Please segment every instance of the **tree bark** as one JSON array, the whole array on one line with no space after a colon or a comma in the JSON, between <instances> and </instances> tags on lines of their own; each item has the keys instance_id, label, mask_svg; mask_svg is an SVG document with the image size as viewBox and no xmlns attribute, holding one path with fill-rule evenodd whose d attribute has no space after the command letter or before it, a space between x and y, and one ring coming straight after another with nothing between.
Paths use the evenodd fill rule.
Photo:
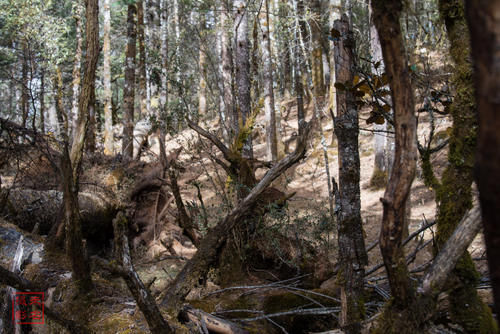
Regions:
<instances>
[{"instance_id":1,"label":"tree bark","mask_svg":"<svg viewBox=\"0 0 500 334\"><path fill-rule=\"evenodd\" d=\"M39 129L42 134L45 134L45 112L46 107L45 100L45 69L41 68L40 87L40 116Z\"/></svg>"},{"instance_id":2,"label":"tree bark","mask_svg":"<svg viewBox=\"0 0 500 334\"><path fill-rule=\"evenodd\" d=\"M199 54L199 74L198 97L199 102L198 109L198 117L202 117L207 115L207 65L206 54L207 50L205 49L207 44L206 37L205 37L207 33L206 28L206 13L202 10L199 14L199 31L200 35Z\"/></svg>"},{"instance_id":3,"label":"tree bark","mask_svg":"<svg viewBox=\"0 0 500 334\"><path fill-rule=\"evenodd\" d=\"M405 204L413 181L416 167L416 119L414 113L414 99L399 20L403 5L400 0L392 0L380 1L372 1L373 19L379 35L384 60L389 81L394 109L395 136L396 140L395 159L387 188L382 199L383 207L382 229L380 237L380 246L394 301L393 305L396 309L404 309L410 305L414 299L414 292L410 281L402 244L403 231L406 224Z\"/></svg>"},{"instance_id":4,"label":"tree bark","mask_svg":"<svg viewBox=\"0 0 500 334\"><path fill-rule=\"evenodd\" d=\"M360 187L360 166L358 140L359 130L358 112L353 93L347 90L337 91L337 115L335 119L335 133L338 141L339 163L339 188L337 202L341 204L337 215L340 267L339 271L340 281L344 283L341 288L341 297L342 305L340 321L341 327L348 333L360 333L363 314L364 268L367 264L368 260L365 248L361 216ZM345 14L341 20L335 21L334 27L342 35L335 43L334 53L335 57L335 66L336 82L347 83L353 82L354 76L352 70L354 66L353 50L355 46L352 34L349 30L349 22Z\"/></svg>"},{"instance_id":5,"label":"tree bark","mask_svg":"<svg viewBox=\"0 0 500 334\"><path fill-rule=\"evenodd\" d=\"M124 108L123 125L122 152L124 158L131 159L133 158L133 140L134 118L135 83L135 69L136 47L136 16L137 10L135 4L128 4L127 25L127 43L125 59L125 80L123 92L123 104Z\"/></svg>"},{"instance_id":6,"label":"tree bark","mask_svg":"<svg viewBox=\"0 0 500 334\"><path fill-rule=\"evenodd\" d=\"M246 4L246 2L242 0L236 0L234 3L236 13L234 21L235 51L235 65L237 93L237 110L241 116L242 123L244 125L251 112L250 77L249 48L248 33L248 14ZM243 157L249 159L253 158L252 138L249 135L248 138L245 142L243 148Z\"/></svg>"},{"instance_id":7,"label":"tree bark","mask_svg":"<svg viewBox=\"0 0 500 334\"><path fill-rule=\"evenodd\" d=\"M234 137L239 131L238 116L235 110L234 91L233 60L231 44L229 36L229 26L231 26L231 18L229 14L232 9L232 1L228 0L219 0L219 15L221 34L221 53L222 75L222 102L221 113L227 116L230 122L229 127L231 131L230 137Z\"/></svg>"},{"instance_id":8,"label":"tree bark","mask_svg":"<svg viewBox=\"0 0 500 334\"><path fill-rule=\"evenodd\" d=\"M318 0L311 0L311 11L313 14L313 16L309 23L310 24L311 34L312 49L311 54L312 74L313 90L315 97L325 96L325 89L323 63L323 54L321 42L322 31L321 26L321 2Z\"/></svg>"},{"instance_id":9,"label":"tree bark","mask_svg":"<svg viewBox=\"0 0 500 334\"><path fill-rule=\"evenodd\" d=\"M500 135L498 131L500 127L500 121L498 114L500 107L500 55L498 48L500 41L500 4L498 0L492 1L474 1L466 0L466 7L467 20L470 32L472 57L474 64L474 79L478 112L479 128L478 143L476 156L475 177L479 188L484 230L490 274L492 280L496 313L500 313L500 230L498 226L498 207L500 207L500 180L497 176L500 170Z\"/></svg>"},{"instance_id":10,"label":"tree bark","mask_svg":"<svg viewBox=\"0 0 500 334\"><path fill-rule=\"evenodd\" d=\"M21 79L21 102L20 100L21 112L22 121L21 123L24 128L26 125L29 113L28 92L28 49L25 40L22 44L23 46L21 56L21 70L22 74Z\"/></svg>"},{"instance_id":11,"label":"tree bark","mask_svg":"<svg viewBox=\"0 0 500 334\"><path fill-rule=\"evenodd\" d=\"M84 14L83 7L79 1L75 1L73 5L74 16L75 22L75 31L76 46L73 69L72 96L72 103L71 112L68 121L68 135L72 136L75 130L77 124L79 99L80 92L81 76L82 47L82 24L81 20Z\"/></svg>"},{"instance_id":12,"label":"tree bark","mask_svg":"<svg viewBox=\"0 0 500 334\"><path fill-rule=\"evenodd\" d=\"M145 39L145 35L144 4L144 0L137 1L137 36L139 49L138 80L138 91L140 107L140 118L144 118L148 116L149 112L147 105L146 70L146 54Z\"/></svg>"},{"instance_id":13,"label":"tree bark","mask_svg":"<svg viewBox=\"0 0 500 334\"><path fill-rule=\"evenodd\" d=\"M61 167L63 178L64 200L64 204L66 224L66 251L72 265L73 277L77 282L81 292L88 291L92 286L89 263L85 257L85 251L82 243L81 224L79 213L78 199L79 183L79 176L81 169L83 152L89 117L88 111L95 79L99 50L98 0L86 0L86 41L87 47L84 76L79 101L77 125L74 132L73 141L70 153L66 143L61 163Z\"/></svg>"},{"instance_id":14,"label":"tree bark","mask_svg":"<svg viewBox=\"0 0 500 334\"><path fill-rule=\"evenodd\" d=\"M266 125L266 136L267 158L270 161L276 161L278 152L277 151L276 115L274 107L273 77L272 56L272 51L270 37L269 3L269 0L265 0L265 12L260 14L261 16L261 20L260 24L262 31L262 53L263 61L264 83L264 102Z\"/></svg>"},{"instance_id":15,"label":"tree bark","mask_svg":"<svg viewBox=\"0 0 500 334\"><path fill-rule=\"evenodd\" d=\"M114 155L114 139L112 113L112 98L111 75L111 53L110 44L111 22L111 17L110 0L104 0L103 7L103 19L104 17L103 26L103 75L104 97L104 116L105 120L104 129L104 155Z\"/></svg>"}]
</instances>

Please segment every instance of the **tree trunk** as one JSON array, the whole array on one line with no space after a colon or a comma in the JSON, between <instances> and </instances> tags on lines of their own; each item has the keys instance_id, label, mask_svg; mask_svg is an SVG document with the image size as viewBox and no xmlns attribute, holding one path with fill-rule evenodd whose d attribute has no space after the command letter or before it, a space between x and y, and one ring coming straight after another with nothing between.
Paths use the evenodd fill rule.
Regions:
<instances>
[{"instance_id":1,"label":"tree trunk","mask_svg":"<svg viewBox=\"0 0 500 334\"><path fill-rule=\"evenodd\" d=\"M45 102L45 71L42 67L41 71L40 84L40 121L39 126L41 134L45 134L45 111L46 107Z\"/></svg>"},{"instance_id":2,"label":"tree trunk","mask_svg":"<svg viewBox=\"0 0 500 334\"><path fill-rule=\"evenodd\" d=\"M499 1L474 1L466 0L466 12L470 30L472 58L474 62L474 79L476 91L476 98L478 111L479 129L475 176L479 188L484 230L490 274L493 284L494 297L496 313L500 314L500 230L498 226L498 209L500 205L500 180L498 176L500 169L500 134L498 130L500 126L500 121L498 114L500 107L500 55L497 48L500 43L500 6Z\"/></svg>"},{"instance_id":3,"label":"tree trunk","mask_svg":"<svg viewBox=\"0 0 500 334\"><path fill-rule=\"evenodd\" d=\"M89 114L89 122L87 131L86 146L86 151L90 153L94 153L96 148L96 106L95 85L95 81L91 90L91 95L88 112Z\"/></svg>"},{"instance_id":4,"label":"tree trunk","mask_svg":"<svg viewBox=\"0 0 500 334\"><path fill-rule=\"evenodd\" d=\"M103 7L103 15L104 19L103 24L103 73L104 99L104 116L105 120L104 129L104 155L114 155L114 135L113 130L112 107L112 98L111 75L111 53L110 44L111 22L111 17L110 0L104 0Z\"/></svg>"},{"instance_id":5,"label":"tree trunk","mask_svg":"<svg viewBox=\"0 0 500 334\"><path fill-rule=\"evenodd\" d=\"M381 251L388 276L395 310L407 308L414 299L414 292L410 281L402 244L403 231L406 223L405 205L415 173L417 156L416 151L416 119L414 113L414 100L399 19L403 7L401 0L388 0L372 2L373 19L379 35L384 60L391 90L391 94L395 113L394 117L396 142L395 161L389 180L388 186L382 199L383 207L382 229L380 237L380 243Z\"/></svg>"},{"instance_id":6,"label":"tree trunk","mask_svg":"<svg viewBox=\"0 0 500 334\"><path fill-rule=\"evenodd\" d=\"M323 55L321 41L322 36L321 21L321 4L320 0L311 0L311 11L313 14L313 16L309 23L311 31L312 52L311 54L312 74L313 90L315 97L323 96L325 95L325 91L323 64Z\"/></svg>"},{"instance_id":7,"label":"tree trunk","mask_svg":"<svg viewBox=\"0 0 500 334\"><path fill-rule=\"evenodd\" d=\"M230 122L229 127L231 131L230 137L234 137L239 131L238 116L235 110L234 92L233 59L231 43L229 36L229 31L231 24L231 18L229 14L232 10L232 0L220 0L220 5L219 9L220 13L221 45L222 80L223 91L222 95L223 102L222 113L228 117Z\"/></svg>"},{"instance_id":8,"label":"tree trunk","mask_svg":"<svg viewBox=\"0 0 500 334\"><path fill-rule=\"evenodd\" d=\"M22 126L26 128L26 125L29 113L28 92L28 50L25 42L24 41L22 50L21 61L22 72L21 83L21 106Z\"/></svg>"},{"instance_id":9,"label":"tree trunk","mask_svg":"<svg viewBox=\"0 0 500 334\"><path fill-rule=\"evenodd\" d=\"M285 25L279 23L280 30L278 36L278 48L281 53L279 58L281 66L281 76L280 84L282 92L282 96L285 98L290 98L292 91L292 67L293 65L291 61L291 44L289 37L289 32ZM279 18L280 22L284 22L283 18L287 16L289 12L288 1L284 0L279 0L278 6Z\"/></svg>"},{"instance_id":10,"label":"tree trunk","mask_svg":"<svg viewBox=\"0 0 500 334\"><path fill-rule=\"evenodd\" d=\"M448 165L443 174L440 186L436 189L437 217L436 253L445 243L449 239L463 215L472 207L472 198L471 187L473 180L473 171L475 159L477 126L478 127L472 75L472 65L469 60L470 46L464 6L461 0L444 1L440 0L439 5L440 15L445 24L450 45L450 54L455 64L451 83L455 91L455 96L451 105L450 110L453 121L452 130L449 140ZM469 254L466 250L450 276L448 276L447 287L450 291L450 317L454 323L458 323L468 332L479 331L479 328L489 328L486 332L493 333L491 314L480 299L475 288L478 282L479 275ZM467 308L462 307L467 304Z\"/></svg>"},{"instance_id":11,"label":"tree trunk","mask_svg":"<svg viewBox=\"0 0 500 334\"><path fill-rule=\"evenodd\" d=\"M276 116L274 106L273 77L272 58L272 54L270 37L269 0L265 0L265 13L261 13L261 20L260 24L262 31L262 51L264 80L264 102L266 125L266 135L267 157L269 161L277 161L277 144L276 121Z\"/></svg>"},{"instance_id":12,"label":"tree trunk","mask_svg":"<svg viewBox=\"0 0 500 334\"><path fill-rule=\"evenodd\" d=\"M75 22L75 30L76 48L75 52L73 69L72 96L72 103L71 112L68 121L68 128L69 132L68 135L73 135L77 124L79 99L80 92L81 76L82 47L82 24L81 20L83 16L83 8L80 1L75 1L73 5L74 16Z\"/></svg>"},{"instance_id":13,"label":"tree trunk","mask_svg":"<svg viewBox=\"0 0 500 334\"><path fill-rule=\"evenodd\" d=\"M207 76L207 67L206 54L207 50L204 48L208 45L205 37L207 33L206 28L206 13L202 10L199 14L199 31L200 35L199 54L199 75L198 98L199 102L198 111L198 117L207 116L207 84L206 80Z\"/></svg>"},{"instance_id":14,"label":"tree trunk","mask_svg":"<svg viewBox=\"0 0 500 334\"><path fill-rule=\"evenodd\" d=\"M134 118L135 81L135 69L136 47L136 5L133 4L128 5L127 26L127 43L125 61L125 80L123 92L123 104L124 108L123 125L122 152L125 159L132 159L133 155L133 140Z\"/></svg>"},{"instance_id":15,"label":"tree trunk","mask_svg":"<svg viewBox=\"0 0 500 334\"><path fill-rule=\"evenodd\" d=\"M387 140L388 134L386 133L387 129L387 120L382 124L373 123L374 137L374 153L375 151L374 167L370 183L371 183L372 187L381 188L386 186L389 167L387 164L386 154L388 141ZM370 48L372 59L372 73L379 75L385 72L385 67L383 61L382 51L377 30L372 21L370 27ZM374 65L378 63L380 65L376 68ZM371 5L369 10L371 14Z\"/></svg>"},{"instance_id":16,"label":"tree trunk","mask_svg":"<svg viewBox=\"0 0 500 334\"><path fill-rule=\"evenodd\" d=\"M237 103L240 116L244 125L251 112L250 79L249 46L248 35L248 14L246 4L246 2L241 0L236 0L234 3L236 13L234 21L235 51L235 64L237 92ZM249 159L253 158L252 138L249 135L248 138L245 142L243 148L243 157Z\"/></svg>"},{"instance_id":17,"label":"tree trunk","mask_svg":"<svg viewBox=\"0 0 500 334\"><path fill-rule=\"evenodd\" d=\"M302 78L303 66L303 60L302 53L300 47L300 33L298 27L295 27L295 36L294 55L294 85L297 102L297 116L298 122L299 136L302 135L301 132L303 128L301 125L305 123L305 114L303 97L304 95L304 91ZM296 9L297 15L304 14L300 12L301 8L297 1Z\"/></svg>"},{"instance_id":18,"label":"tree trunk","mask_svg":"<svg viewBox=\"0 0 500 334\"><path fill-rule=\"evenodd\" d=\"M90 274L90 268L87 260L85 257L85 250L82 243L81 224L79 214L78 198L79 184L79 176L81 169L83 152L89 117L88 111L92 96L91 90L94 86L99 50L98 0L86 0L86 40L87 48L84 75L79 101L78 110L78 119L73 138L73 142L69 153L66 145L64 155L61 162L61 168L63 176L64 202L66 225L66 250L72 266L73 278L77 283L81 291L87 291L92 285Z\"/></svg>"},{"instance_id":19,"label":"tree trunk","mask_svg":"<svg viewBox=\"0 0 500 334\"><path fill-rule=\"evenodd\" d=\"M147 106L146 69L146 54L145 39L145 35L144 4L144 0L137 1L137 36L139 49L138 80L138 91L140 107L140 118L147 118L149 111Z\"/></svg>"},{"instance_id":20,"label":"tree trunk","mask_svg":"<svg viewBox=\"0 0 500 334\"><path fill-rule=\"evenodd\" d=\"M360 166L358 140L359 131L358 112L354 96L351 91L344 90L337 92L337 115L335 119L335 133L338 140L339 164L339 186L337 202L341 204L337 214L340 267L339 273L340 281L344 283L341 288L341 297L342 305L340 321L341 327L348 333L360 333L363 314L364 268L367 264L368 260L365 247L360 209ZM336 82L345 83L353 82L354 76L352 70L354 66L353 50L355 46L352 34L349 30L349 22L345 14L341 20L335 21L334 28L343 36L335 42L335 66Z\"/></svg>"}]
</instances>

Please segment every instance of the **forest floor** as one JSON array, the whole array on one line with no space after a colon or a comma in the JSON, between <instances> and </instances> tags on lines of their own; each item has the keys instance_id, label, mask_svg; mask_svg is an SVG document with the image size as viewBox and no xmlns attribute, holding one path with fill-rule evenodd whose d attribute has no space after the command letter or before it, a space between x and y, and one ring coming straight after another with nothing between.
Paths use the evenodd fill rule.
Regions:
<instances>
[{"instance_id":1,"label":"forest floor","mask_svg":"<svg viewBox=\"0 0 500 334\"><path fill-rule=\"evenodd\" d=\"M270 231L277 228L288 243L299 243L290 247L272 241L276 234L270 233L267 241L264 232L262 250L282 263L259 267L257 260L244 269L244 274L210 280L202 287L195 289L187 298L193 306L222 315L229 315L223 311L250 309L272 313L294 309L304 306L304 298L289 294L291 290L264 288L260 292L247 293L248 289L204 297L210 293L229 286L241 286L260 285L304 275L297 257L313 262L313 278L300 285L330 296L338 297L338 288L334 274L337 255L335 228L328 225L328 190L321 136L315 128L304 160L289 170L272 185L287 194L296 193L288 202L286 217L266 220L266 228ZM224 216L228 208L221 204L224 197L230 197L226 184L227 176L207 154L216 150L192 130L188 129L174 137L167 138L167 154L178 148L183 148L177 162L180 170L178 179L183 199L191 215L200 226L201 233L205 233L204 220L211 227ZM169 283L197 250L183 234L175 220L176 212L174 201L167 201L165 211L154 226L143 226L134 238L134 264L142 280L149 283L151 292L160 299ZM102 333L147 332L147 326L129 294L124 284L99 271L93 274L99 294L84 313L96 331ZM369 116L369 110L363 110L360 115L359 149L361 166L361 207L366 247L378 240L382 216L382 206L380 199L384 194L384 189L373 189L370 184L374 163L374 134L365 121ZM140 177L136 174L147 175L157 165L158 145L152 138L152 144L142 161L126 165L111 159L105 161L98 158L86 162L88 168L84 168L82 191L97 191L97 185L115 193L122 193ZM419 167L411 192L411 218L409 234L435 219L436 209L433 190L423 185ZM262 319L257 327L261 333L279 331L281 325L290 333L307 333L333 329L334 320L315 316L315 325L305 326L303 317L276 317L279 326ZM59 283L51 291L59 302L70 299L71 290L64 281L68 276L67 263L60 258L51 256L45 259L31 276L36 277L45 270L59 276ZM292 150L297 129L296 106L293 100L282 102L280 150L286 151ZM331 117L325 113L322 118L322 126L326 143L331 176L338 180L338 155ZM254 130L253 140L255 159L265 160L264 116L259 114ZM151 209L159 199L155 193L143 197L137 205L142 220L155 221L157 212ZM429 262L432 255L432 242L417 253L409 269L416 269ZM419 240L409 243L407 254L432 239L434 229L430 228L421 234ZM382 267L370 274L370 282L388 292L388 287L384 282L384 269ZM438 177L446 165L446 148L434 156L432 162ZM484 258L482 235L478 235L469 249L474 258ZM429 120L422 116L419 120L418 138L423 143L429 131ZM368 270L383 262L377 246L369 254ZM451 122L446 116L436 120L436 133L445 133ZM312 245L315 258L307 258L302 252L305 243ZM203 213L194 182L198 183L207 215ZM240 312L230 314L232 318L248 318L256 315ZM486 274L486 262L480 259L476 264L481 273ZM61 311L70 316L81 309L82 305ZM215 122L199 123L206 129L220 127ZM486 303L491 303L490 290L481 290ZM313 104L307 106L308 120L313 112ZM46 333L48 328L39 328L37 332ZM4 257L1 262L7 266L9 261ZM257 178L262 177L264 170L259 170ZM58 269L49 268L59 262ZM109 248L102 251L109 256ZM170 243L171 248L167 250L166 243ZM1 225L13 226L2 221ZM376 314L374 309L367 313ZM9 182L5 176L3 182Z\"/></svg>"}]
</instances>

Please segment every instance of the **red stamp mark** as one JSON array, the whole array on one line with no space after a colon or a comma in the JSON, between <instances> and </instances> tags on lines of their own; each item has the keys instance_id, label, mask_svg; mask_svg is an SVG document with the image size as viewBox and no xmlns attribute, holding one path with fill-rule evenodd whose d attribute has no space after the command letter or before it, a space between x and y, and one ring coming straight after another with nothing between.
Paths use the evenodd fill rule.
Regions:
<instances>
[{"instance_id":1,"label":"red stamp mark","mask_svg":"<svg viewBox=\"0 0 500 334\"><path fill-rule=\"evenodd\" d=\"M44 324L44 292L16 292L12 301L12 315L13 321L17 324Z\"/></svg>"}]
</instances>

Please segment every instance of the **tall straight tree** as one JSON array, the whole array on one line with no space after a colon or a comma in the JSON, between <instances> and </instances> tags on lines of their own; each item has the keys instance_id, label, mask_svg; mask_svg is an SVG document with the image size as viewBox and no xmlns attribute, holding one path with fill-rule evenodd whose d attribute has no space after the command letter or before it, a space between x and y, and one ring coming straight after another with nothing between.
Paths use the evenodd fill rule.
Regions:
<instances>
[{"instance_id":1,"label":"tall straight tree","mask_svg":"<svg viewBox=\"0 0 500 334\"><path fill-rule=\"evenodd\" d=\"M339 281L343 283L341 287L341 300L342 304L340 322L341 327L349 334L360 333L363 314L364 268L369 263L365 248L361 215L360 180L360 163L358 142L359 128L358 112L354 93L349 90L338 90L337 95L337 115L335 119L335 133L338 141L339 167L339 187L336 195L339 208L337 215L339 254L340 262ZM349 29L349 22L345 13L340 20L335 21L334 28L339 31L341 37L336 40L334 52L336 82L345 84L354 82L354 56L353 51L354 45L353 36Z\"/></svg>"},{"instance_id":2,"label":"tall straight tree","mask_svg":"<svg viewBox=\"0 0 500 334\"><path fill-rule=\"evenodd\" d=\"M94 86L99 50L99 26L98 19L99 15L98 0L86 0L86 51L84 74L78 106L78 117L70 152L68 149L68 141L66 141L65 152L62 158L61 165L63 177L64 210L65 214L66 234L66 251L72 265L73 278L77 283L81 291L88 291L92 286L89 264L85 256L85 250L82 241L81 223L78 200L79 184L79 177L81 169L85 139L88 127L89 115L88 111L92 96L92 90Z\"/></svg>"},{"instance_id":3,"label":"tall straight tree","mask_svg":"<svg viewBox=\"0 0 500 334\"><path fill-rule=\"evenodd\" d=\"M135 4L128 4L127 25L127 43L125 59L125 80L123 92L123 103L124 107L123 124L122 153L125 158L131 159L133 156L133 140L134 118L135 83L135 69L136 47L136 16L137 10Z\"/></svg>"},{"instance_id":4,"label":"tall straight tree","mask_svg":"<svg viewBox=\"0 0 500 334\"><path fill-rule=\"evenodd\" d=\"M273 161L277 161L277 143L276 120L276 115L274 105L273 78L272 53L270 37L269 3L269 0L264 0L265 4L265 12L260 14L261 16L260 24L262 31L262 47L264 87L264 102L266 125L266 134L267 156L268 160Z\"/></svg>"},{"instance_id":5,"label":"tall straight tree","mask_svg":"<svg viewBox=\"0 0 500 334\"><path fill-rule=\"evenodd\" d=\"M207 73L207 61L206 56L207 50L205 49L207 44L206 37L207 33L206 28L206 14L204 8L200 8L199 19L199 32L200 36L199 53L199 71L198 100L199 100L198 111L199 116L205 116L207 113Z\"/></svg>"},{"instance_id":6,"label":"tall straight tree","mask_svg":"<svg viewBox=\"0 0 500 334\"><path fill-rule=\"evenodd\" d=\"M238 132L238 119L237 114L234 110L235 106L234 93L233 58L229 31L231 26L231 17L229 14L232 10L232 0L219 0L219 14L221 41L221 66L222 78L221 83L222 87L221 100L221 112L225 117L229 119L232 136Z\"/></svg>"},{"instance_id":7,"label":"tall straight tree","mask_svg":"<svg viewBox=\"0 0 500 334\"><path fill-rule=\"evenodd\" d=\"M242 122L244 125L251 112L250 75L249 49L248 30L248 9L246 6L246 2L242 0L237 0L234 2L235 10L234 28L235 46L235 66L236 76L237 96L237 109L241 116ZM243 157L248 158L253 158L252 138L249 135L243 146Z\"/></svg>"},{"instance_id":8,"label":"tall straight tree","mask_svg":"<svg viewBox=\"0 0 500 334\"><path fill-rule=\"evenodd\" d=\"M499 133L500 121L498 114L500 107L500 54L498 50L500 43L500 0L491 1L483 0L466 0L466 11L471 40L471 48L475 71L474 76L476 98L478 109L479 131L476 161L476 179L479 190L484 230L490 274L492 280L496 313L500 313L500 232L498 216L498 209L500 205L500 180L498 176L500 169L500 137Z\"/></svg>"},{"instance_id":9,"label":"tall straight tree","mask_svg":"<svg viewBox=\"0 0 500 334\"><path fill-rule=\"evenodd\" d=\"M321 1L319 0L311 0L311 11L313 14L309 24L311 32L311 41L312 45L311 62L313 89L313 94L317 97L325 95L324 70L323 67L323 54L321 37L322 33Z\"/></svg>"},{"instance_id":10,"label":"tall straight tree","mask_svg":"<svg viewBox=\"0 0 500 334\"><path fill-rule=\"evenodd\" d=\"M72 105L70 115L68 121L69 124L68 129L72 135L77 124L78 112L78 101L80 93L81 77L82 42L82 24L81 20L83 15L83 9L80 0L75 0L73 4L73 8L75 23L75 31L76 47L74 59L73 71L72 94Z\"/></svg>"},{"instance_id":11,"label":"tall straight tree","mask_svg":"<svg viewBox=\"0 0 500 334\"><path fill-rule=\"evenodd\" d=\"M395 138L396 144L394 165L392 169L387 188L382 199L383 207L382 230L380 236L380 247L389 281L393 300L392 307L396 310L406 310L414 300L414 291L408 273L402 242L403 232L406 221L405 206L415 173L417 156L416 145L416 128L415 105L401 29L399 21L403 6L402 0L375 0L372 2L373 20L378 32L384 60L389 81L394 110Z\"/></svg>"},{"instance_id":12,"label":"tall straight tree","mask_svg":"<svg viewBox=\"0 0 500 334\"><path fill-rule=\"evenodd\" d=\"M114 153L113 124L112 117L112 98L111 75L111 54L110 43L111 21L111 15L110 0L104 0L103 7L103 75L104 97L104 116L105 120L104 129L104 155L113 155Z\"/></svg>"},{"instance_id":13,"label":"tall straight tree","mask_svg":"<svg viewBox=\"0 0 500 334\"><path fill-rule=\"evenodd\" d=\"M146 69L146 58L145 35L144 2L145 1L142 0L137 2L137 37L139 49L138 77L138 93L139 99L140 117L142 118L147 116L149 112L147 106Z\"/></svg>"}]
</instances>

